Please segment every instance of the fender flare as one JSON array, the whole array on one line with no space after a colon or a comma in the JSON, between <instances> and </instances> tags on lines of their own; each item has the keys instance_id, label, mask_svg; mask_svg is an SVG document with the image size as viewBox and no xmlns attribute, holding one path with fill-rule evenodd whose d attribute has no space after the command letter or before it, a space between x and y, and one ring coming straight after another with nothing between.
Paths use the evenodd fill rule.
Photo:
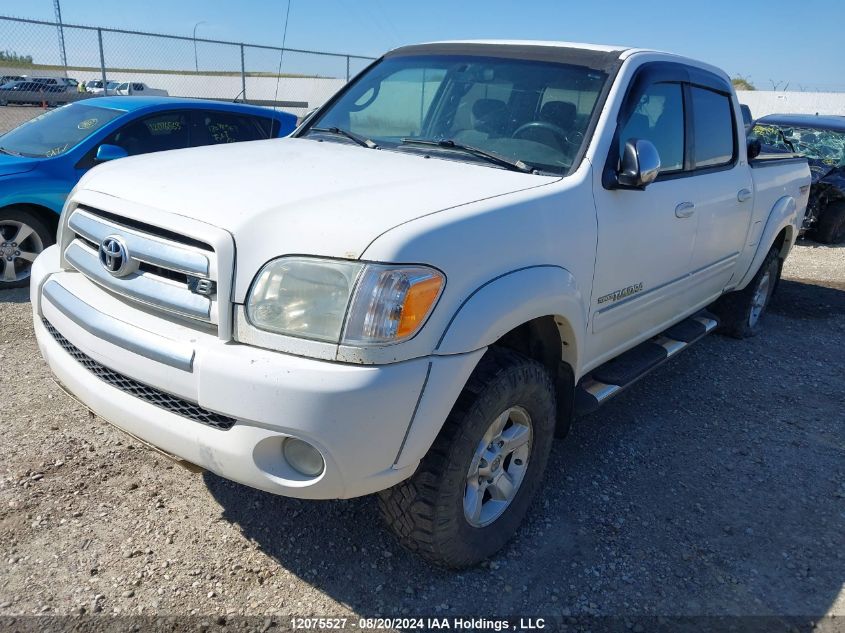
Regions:
<instances>
[{"instance_id":1,"label":"fender flare","mask_svg":"<svg viewBox=\"0 0 845 633\"><path fill-rule=\"evenodd\" d=\"M797 203L792 196L787 195L778 199L772 207L760 238L754 255L747 270L735 288L738 290L744 288L753 278L772 246L777 236L783 229L787 227L787 234L782 255L789 251L797 238L798 230Z\"/></svg>"},{"instance_id":2,"label":"fender flare","mask_svg":"<svg viewBox=\"0 0 845 633\"><path fill-rule=\"evenodd\" d=\"M554 316L562 341L561 359L569 364L577 374L582 335L586 330L586 308L583 296L573 275L567 269L554 265L536 265L510 271L492 279L476 289L459 306L448 323L435 349L436 355L461 354L489 346L514 328L539 317Z\"/></svg>"},{"instance_id":3,"label":"fender flare","mask_svg":"<svg viewBox=\"0 0 845 633\"><path fill-rule=\"evenodd\" d=\"M412 418L393 468L407 468L419 461L428 450L468 379L488 347L514 328L539 317L554 316L561 338L561 358L576 372L581 338L586 330L586 308L573 275L562 267L551 265L536 265L510 271L490 280L469 294L456 309L439 340ZM453 364L452 372L433 366L445 362Z\"/></svg>"}]
</instances>

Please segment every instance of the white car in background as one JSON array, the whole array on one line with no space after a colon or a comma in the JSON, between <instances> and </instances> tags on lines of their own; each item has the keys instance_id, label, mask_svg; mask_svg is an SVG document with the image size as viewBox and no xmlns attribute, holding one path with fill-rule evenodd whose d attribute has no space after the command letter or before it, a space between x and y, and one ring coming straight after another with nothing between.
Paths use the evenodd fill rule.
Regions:
<instances>
[{"instance_id":1,"label":"white car in background","mask_svg":"<svg viewBox=\"0 0 845 633\"><path fill-rule=\"evenodd\" d=\"M124 82L119 84L113 94L128 96L169 96L169 94L166 90L151 88L147 84L140 82Z\"/></svg>"},{"instance_id":2,"label":"white car in background","mask_svg":"<svg viewBox=\"0 0 845 633\"><path fill-rule=\"evenodd\" d=\"M103 80L93 80L86 83L87 92L94 94L100 94L113 95L118 93L116 91L121 82L116 81L107 81L104 89Z\"/></svg>"}]
</instances>

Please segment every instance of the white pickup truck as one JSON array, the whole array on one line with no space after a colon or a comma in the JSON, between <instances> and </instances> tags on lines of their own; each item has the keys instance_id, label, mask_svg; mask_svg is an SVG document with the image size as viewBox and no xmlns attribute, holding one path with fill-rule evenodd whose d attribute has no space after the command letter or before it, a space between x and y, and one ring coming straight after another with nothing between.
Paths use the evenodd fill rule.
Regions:
<instances>
[{"instance_id":1,"label":"white pickup truck","mask_svg":"<svg viewBox=\"0 0 845 633\"><path fill-rule=\"evenodd\" d=\"M38 346L59 382L93 412L166 453L241 483L281 495L312 499L346 498L378 492L383 514L404 545L440 565L471 566L500 549L517 529L542 481L554 434L564 435L575 415L590 411L717 326L740 338L755 333L800 227L808 197L810 170L801 158L758 162L747 147L739 105L724 72L694 60L647 50L561 43L488 41L423 44L394 49L370 66L304 122L291 138L160 153L107 163L86 173L64 207L57 246L46 249L33 265L31 293Z\"/></svg>"}]
</instances>

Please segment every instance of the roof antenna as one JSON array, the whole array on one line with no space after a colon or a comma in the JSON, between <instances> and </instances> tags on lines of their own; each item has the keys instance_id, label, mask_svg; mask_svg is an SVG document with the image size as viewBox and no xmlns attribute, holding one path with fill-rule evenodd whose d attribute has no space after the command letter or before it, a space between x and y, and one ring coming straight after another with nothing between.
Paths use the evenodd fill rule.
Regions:
<instances>
[{"instance_id":1,"label":"roof antenna","mask_svg":"<svg viewBox=\"0 0 845 633\"><path fill-rule=\"evenodd\" d=\"M277 105L276 104L278 93L283 57L285 49L286 37L288 26L291 0L287 0L287 6L284 23L282 43L280 54L279 64L277 74L277 81L274 94L273 107L274 111L276 111Z\"/></svg>"}]
</instances>

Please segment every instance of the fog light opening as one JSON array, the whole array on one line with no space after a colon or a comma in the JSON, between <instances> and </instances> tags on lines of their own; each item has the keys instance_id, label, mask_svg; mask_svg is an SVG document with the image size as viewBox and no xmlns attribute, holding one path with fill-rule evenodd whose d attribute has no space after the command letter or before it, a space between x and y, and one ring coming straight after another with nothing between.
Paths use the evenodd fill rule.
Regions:
<instances>
[{"instance_id":1,"label":"fog light opening","mask_svg":"<svg viewBox=\"0 0 845 633\"><path fill-rule=\"evenodd\" d=\"M284 457L288 464L298 472L308 477L316 477L323 473L325 465L322 455L318 450L306 442L296 438L288 437L283 443L282 449Z\"/></svg>"}]
</instances>

